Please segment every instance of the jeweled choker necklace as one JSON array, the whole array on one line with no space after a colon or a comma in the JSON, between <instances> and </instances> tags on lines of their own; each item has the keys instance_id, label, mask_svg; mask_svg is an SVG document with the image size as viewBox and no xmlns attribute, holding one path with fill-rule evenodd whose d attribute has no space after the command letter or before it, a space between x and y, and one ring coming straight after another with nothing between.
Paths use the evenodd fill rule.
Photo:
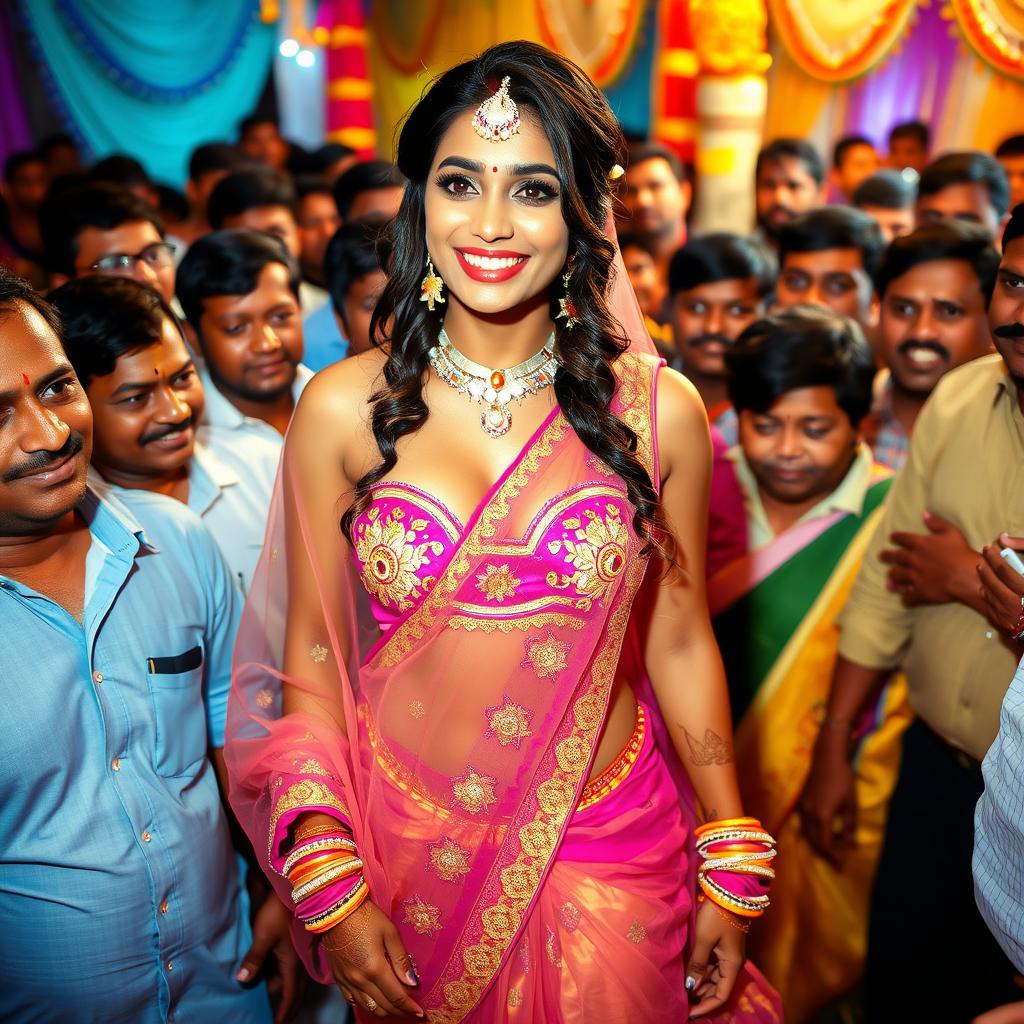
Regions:
<instances>
[{"instance_id":1,"label":"jeweled choker necklace","mask_svg":"<svg viewBox=\"0 0 1024 1024\"><path fill-rule=\"evenodd\" d=\"M554 332L540 351L528 359L510 368L492 370L465 357L453 345L442 326L437 345L429 350L428 357L438 376L457 391L486 406L481 415L481 427L488 436L495 438L503 436L511 428L512 418L509 403L514 399L521 401L524 396L540 391L554 383L558 362L554 352Z\"/></svg>"}]
</instances>

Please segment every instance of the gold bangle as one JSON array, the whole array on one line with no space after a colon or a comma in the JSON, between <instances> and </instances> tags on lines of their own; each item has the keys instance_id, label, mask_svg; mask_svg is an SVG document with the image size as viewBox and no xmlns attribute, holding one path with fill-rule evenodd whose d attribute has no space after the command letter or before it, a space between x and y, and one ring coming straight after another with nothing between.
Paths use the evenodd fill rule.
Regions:
<instances>
[{"instance_id":1,"label":"gold bangle","mask_svg":"<svg viewBox=\"0 0 1024 1024\"><path fill-rule=\"evenodd\" d=\"M302 884L321 871L340 863L357 858L358 854L354 851L348 850L335 850L306 863L301 863L289 870L286 876L294 887Z\"/></svg>"},{"instance_id":2,"label":"gold bangle","mask_svg":"<svg viewBox=\"0 0 1024 1024\"><path fill-rule=\"evenodd\" d=\"M297 826L295 834L295 844L312 836L331 834L340 832L346 835L351 835L351 830L339 821L335 820L330 824L320 824L312 825L307 829L303 826Z\"/></svg>"}]
</instances>

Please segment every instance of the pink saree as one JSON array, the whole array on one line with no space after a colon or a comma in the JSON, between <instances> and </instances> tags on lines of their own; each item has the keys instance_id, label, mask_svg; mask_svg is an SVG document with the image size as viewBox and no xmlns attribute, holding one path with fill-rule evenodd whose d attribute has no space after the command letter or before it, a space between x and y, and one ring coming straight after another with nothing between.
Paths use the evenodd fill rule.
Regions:
<instances>
[{"instance_id":1,"label":"pink saree","mask_svg":"<svg viewBox=\"0 0 1024 1024\"><path fill-rule=\"evenodd\" d=\"M290 889L278 873L291 822L310 809L342 814L351 821L372 898L395 923L422 979L415 996L432 1021L679 1021L687 1018L684 955L693 907L691 820L655 738L663 733L653 704L641 708L632 740L610 766L588 784L635 597L646 572L623 483L587 450L556 407L464 525L432 496L396 481L379 485L357 525L353 552L338 530L339 509L316 520L298 454L286 448L264 554L247 604L237 649L226 746L233 805L287 906ZM657 359L631 351L619 358L615 412L637 432L641 460L658 480L653 411ZM721 1021L781 1021L777 997L756 976L745 972ZM300 927L295 937L314 976L330 980L318 947Z\"/></svg>"}]
</instances>

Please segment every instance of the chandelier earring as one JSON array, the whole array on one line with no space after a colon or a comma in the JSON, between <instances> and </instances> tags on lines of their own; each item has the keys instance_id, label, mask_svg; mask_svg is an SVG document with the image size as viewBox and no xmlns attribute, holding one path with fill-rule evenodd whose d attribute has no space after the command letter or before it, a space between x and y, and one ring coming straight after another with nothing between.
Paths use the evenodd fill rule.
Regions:
<instances>
[{"instance_id":1,"label":"chandelier earring","mask_svg":"<svg viewBox=\"0 0 1024 1024\"><path fill-rule=\"evenodd\" d=\"M570 330L577 326L580 322L575 304L572 298L569 288L569 283L574 270L573 260L571 258L565 272L562 277L562 282L565 295L559 299L560 312L556 315L555 320L564 319L564 326Z\"/></svg>"},{"instance_id":2,"label":"chandelier earring","mask_svg":"<svg viewBox=\"0 0 1024 1024\"><path fill-rule=\"evenodd\" d=\"M428 251L426 259L427 272L421 283L421 290L420 301L426 302L429 311L433 312L436 304L445 302L442 292L445 281L436 273Z\"/></svg>"}]
</instances>

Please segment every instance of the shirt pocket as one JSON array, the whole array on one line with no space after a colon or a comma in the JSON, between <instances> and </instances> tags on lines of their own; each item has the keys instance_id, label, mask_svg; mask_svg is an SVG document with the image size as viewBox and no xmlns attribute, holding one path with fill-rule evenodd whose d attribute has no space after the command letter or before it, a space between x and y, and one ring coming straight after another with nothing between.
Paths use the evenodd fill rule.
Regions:
<instances>
[{"instance_id":1,"label":"shirt pocket","mask_svg":"<svg viewBox=\"0 0 1024 1024\"><path fill-rule=\"evenodd\" d=\"M158 774L169 778L195 775L208 751L205 705L203 694L203 650L198 644L175 655L149 657L146 662L148 684L154 710L155 742L154 766Z\"/></svg>"}]
</instances>

